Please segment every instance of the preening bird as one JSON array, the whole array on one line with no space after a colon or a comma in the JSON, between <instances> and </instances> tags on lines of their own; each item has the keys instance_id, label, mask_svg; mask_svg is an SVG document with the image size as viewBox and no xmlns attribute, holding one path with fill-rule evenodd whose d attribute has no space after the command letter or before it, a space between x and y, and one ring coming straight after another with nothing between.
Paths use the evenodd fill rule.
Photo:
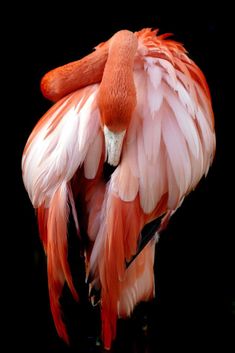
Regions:
<instances>
[{"instance_id":1,"label":"preening bird","mask_svg":"<svg viewBox=\"0 0 235 353\"><path fill-rule=\"evenodd\" d=\"M195 188L202 176L207 174L215 153L215 140L214 121L209 89L203 74L196 64L188 57L183 45L169 38L170 34L157 35L158 31L147 28L137 32L122 30L113 35L109 40L98 45L93 52L82 59L52 70L44 76L41 82L41 89L44 96L55 103L39 121L30 136L24 149L22 161L23 181L32 203L37 213L40 235L47 256L48 284L51 309L56 328L60 337L68 342L69 338L62 317L59 299L66 281L75 299L79 297L75 289L67 257L67 229L69 216L71 212L81 243L84 239L80 233L81 226L86 229L87 238L84 244L87 278L91 290L100 291L100 300L103 343L109 349L115 337L117 319L129 316L139 301L147 301L154 297L154 274L153 270L156 236L167 224L171 216L181 204L187 194ZM160 220L146 241L142 236L142 228L154 220ZM103 177L106 163L114 167L109 179Z\"/></svg>"}]
</instances>

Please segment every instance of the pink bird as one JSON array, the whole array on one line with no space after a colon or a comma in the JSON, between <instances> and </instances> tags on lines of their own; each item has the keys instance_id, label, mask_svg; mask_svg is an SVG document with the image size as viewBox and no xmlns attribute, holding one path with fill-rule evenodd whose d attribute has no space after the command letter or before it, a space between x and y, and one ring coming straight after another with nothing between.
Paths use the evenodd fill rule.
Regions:
<instances>
[{"instance_id":1,"label":"pink bird","mask_svg":"<svg viewBox=\"0 0 235 353\"><path fill-rule=\"evenodd\" d=\"M98 45L91 54L79 60L53 70L42 77L41 88L44 96L55 102L52 107L37 124L29 138L23 154L22 164L24 184L34 207L37 211L40 235L47 257L48 280L51 309L58 335L68 343L69 339L63 320L59 300L66 281L74 297L78 299L67 258L67 229L70 211L80 236L80 215L88 237L85 250L87 279L91 290L100 291L100 301L102 325L102 336L105 348L109 349L116 335L116 319L130 316L137 303L154 298L154 255L157 236L167 224L169 219L181 204L187 194L195 188L202 176L207 174L215 153L215 140L214 121L210 94L204 75L197 66L187 55L182 45L168 38L171 34L157 35L158 31L147 28L136 33L124 29L116 33L107 41ZM145 240L141 238L141 231L146 224L158 219L162 220ZM104 177L104 167L106 163L114 167L108 182Z\"/></svg>"}]
</instances>

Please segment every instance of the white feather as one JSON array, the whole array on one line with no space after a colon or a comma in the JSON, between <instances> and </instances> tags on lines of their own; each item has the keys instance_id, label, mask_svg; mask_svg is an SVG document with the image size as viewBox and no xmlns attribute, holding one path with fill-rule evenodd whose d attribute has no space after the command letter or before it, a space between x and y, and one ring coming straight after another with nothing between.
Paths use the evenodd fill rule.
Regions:
<instances>
[{"instance_id":1,"label":"white feather","mask_svg":"<svg viewBox=\"0 0 235 353\"><path fill-rule=\"evenodd\" d=\"M164 107L165 111L165 115L162 124L162 128L163 138L166 148L169 159L175 176L176 182L180 190L180 195L183 196L186 191L191 183L191 166L187 148L185 140L181 131L177 125L174 116L172 112L166 103Z\"/></svg>"},{"instance_id":2,"label":"white feather","mask_svg":"<svg viewBox=\"0 0 235 353\"><path fill-rule=\"evenodd\" d=\"M195 124L191 116L188 111L184 108L180 101L177 97L175 93L166 85L164 85L164 96L172 110L176 118L178 124L186 140L191 151L195 157L196 158L198 158L199 148L199 138Z\"/></svg>"},{"instance_id":3,"label":"white feather","mask_svg":"<svg viewBox=\"0 0 235 353\"><path fill-rule=\"evenodd\" d=\"M23 175L25 186L28 192L34 207L38 207L42 203L48 205L55 191L63 181L69 181L73 176L79 166L83 163L89 147L93 142L99 130L99 119L98 110L94 108L93 104L96 92L93 92L80 110L80 101L76 104L70 104L72 95L64 102L41 128L34 137L23 159ZM50 132L52 122L61 112L63 107L65 111L59 122L52 132ZM92 130L92 134L87 133L89 129ZM91 87L90 89L92 93L95 89Z\"/></svg>"}]
</instances>

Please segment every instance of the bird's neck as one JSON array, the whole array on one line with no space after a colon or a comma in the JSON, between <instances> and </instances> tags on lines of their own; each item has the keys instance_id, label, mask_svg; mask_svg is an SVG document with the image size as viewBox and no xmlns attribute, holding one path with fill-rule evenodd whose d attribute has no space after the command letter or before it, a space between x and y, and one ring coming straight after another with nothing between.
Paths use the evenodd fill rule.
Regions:
<instances>
[{"instance_id":1,"label":"bird's neck","mask_svg":"<svg viewBox=\"0 0 235 353\"><path fill-rule=\"evenodd\" d=\"M105 67L98 97L98 103L100 110L102 124L110 130L114 132L120 132L126 130L129 124L133 110L136 104L136 93L133 76L133 70L134 58L137 48L137 38L132 32L124 30L116 33L111 39L108 58Z\"/></svg>"}]
</instances>

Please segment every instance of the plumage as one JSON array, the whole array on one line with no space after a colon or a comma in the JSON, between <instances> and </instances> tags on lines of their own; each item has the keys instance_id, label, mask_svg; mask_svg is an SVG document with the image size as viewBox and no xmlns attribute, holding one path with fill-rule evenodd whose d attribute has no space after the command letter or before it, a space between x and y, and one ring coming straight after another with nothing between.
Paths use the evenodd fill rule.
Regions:
<instances>
[{"instance_id":1,"label":"plumage","mask_svg":"<svg viewBox=\"0 0 235 353\"><path fill-rule=\"evenodd\" d=\"M47 251L48 285L51 309L57 331L60 337L62 337L67 343L69 340L65 326L62 320L59 300L61 295L64 283L66 281L75 300L79 299L77 293L74 287L67 258L67 229L68 213L67 186L65 182L55 192L51 201L51 204L48 210L47 233Z\"/></svg>"},{"instance_id":2,"label":"plumage","mask_svg":"<svg viewBox=\"0 0 235 353\"><path fill-rule=\"evenodd\" d=\"M82 59L51 71L42 79L41 88L46 97L56 102L38 123L28 139L22 159L23 181L33 205L37 210L40 235L47 256L50 303L57 332L65 341L69 340L63 320L59 301L64 283L67 283L75 299L79 299L73 284L68 262L67 229L70 210L79 235L80 229L78 213L83 214L82 226L86 228L88 239L83 245L86 257L86 269L90 284L101 292L102 335L105 347L109 349L116 334L116 322L119 317L130 316L137 302L154 298L154 275L153 271L155 240L151 240L127 269L126 264L137 253L141 230L146 224L153 220L165 215L158 231L162 230L188 193L193 190L203 175L207 174L215 153L215 141L214 120L209 90L204 75L189 57L181 44L169 39L170 34L157 36L157 32L147 28L135 33L124 31L117 32L110 40L97 46L93 53ZM108 181L103 177L105 161L116 166ZM121 136L122 142L116 141Z\"/></svg>"}]
</instances>

